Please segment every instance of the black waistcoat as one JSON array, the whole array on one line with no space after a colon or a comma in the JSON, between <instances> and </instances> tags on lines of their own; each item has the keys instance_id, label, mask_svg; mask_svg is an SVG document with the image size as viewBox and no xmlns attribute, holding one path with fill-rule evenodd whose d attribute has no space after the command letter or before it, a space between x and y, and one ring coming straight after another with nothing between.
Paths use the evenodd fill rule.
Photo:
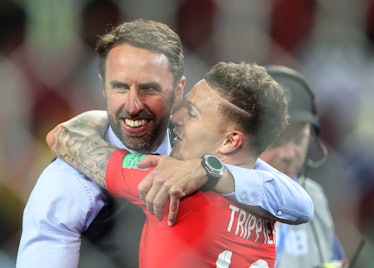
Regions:
<instances>
[{"instance_id":1,"label":"black waistcoat","mask_svg":"<svg viewBox=\"0 0 374 268\"><path fill-rule=\"evenodd\" d=\"M123 199L110 197L108 194L108 202L103 208L89 227L82 235L82 243L80 261L80 268L84 268L89 267L93 268L97 267L114 268L138 268L139 243L145 217L140 208Z\"/></svg>"}]
</instances>

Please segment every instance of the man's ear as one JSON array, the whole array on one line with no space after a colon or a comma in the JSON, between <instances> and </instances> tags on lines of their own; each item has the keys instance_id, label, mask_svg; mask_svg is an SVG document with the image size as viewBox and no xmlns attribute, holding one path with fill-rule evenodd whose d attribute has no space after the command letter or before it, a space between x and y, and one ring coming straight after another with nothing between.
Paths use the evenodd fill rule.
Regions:
<instances>
[{"instance_id":1,"label":"man's ear","mask_svg":"<svg viewBox=\"0 0 374 268\"><path fill-rule=\"evenodd\" d=\"M184 76L182 76L177 85L175 91L175 95L173 105L172 107L173 111L177 110L184 96L183 97L184 91L184 89L186 81L186 77Z\"/></svg>"},{"instance_id":2,"label":"man's ear","mask_svg":"<svg viewBox=\"0 0 374 268\"><path fill-rule=\"evenodd\" d=\"M100 75L102 74L99 74L99 78L101 82L102 86L102 92L105 99L106 99L105 84L105 82L102 76Z\"/></svg>"},{"instance_id":3,"label":"man's ear","mask_svg":"<svg viewBox=\"0 0 374 268\"><path fill-rule=\"evenodd\" d=\"M234 152L239 149L244 145L244 136L243 132L235 129L227 133L223 142L222 147L221 149L222 153L228 154Z\"/></svg>"}]
</instances>

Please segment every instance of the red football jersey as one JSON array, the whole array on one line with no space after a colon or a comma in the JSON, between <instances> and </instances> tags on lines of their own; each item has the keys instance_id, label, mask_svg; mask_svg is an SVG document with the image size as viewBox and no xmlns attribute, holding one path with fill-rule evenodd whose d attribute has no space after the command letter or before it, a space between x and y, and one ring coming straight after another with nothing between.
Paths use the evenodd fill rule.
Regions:
<instances>
[{"instance_id":1,"label":"red football jersey","mask_svg":"<svg viewBox=\"0 0 374 268\"><path fill-rule=\"evenodd\" d=\"M275 221L253 214L243 209L236 203L214 192L198 192L185 198L180 204L177 221L173 228L167 225L167 205L165 208L163 220L159 221L152 215L146 209L138 194L137 187L140 181L149 173L151 169L146 170L136 168L136 163L140 161L140 155L129 154L125 157L128 152L124 150L116 150L109 160L106 173L106 181L109 192L114 196L126 198L131 202L141 207L146 215L146 221L144 226L140 246L139 267L245 267L274 267L275 255L275 231L274 227Z\"/></svg>"}]
</instances>

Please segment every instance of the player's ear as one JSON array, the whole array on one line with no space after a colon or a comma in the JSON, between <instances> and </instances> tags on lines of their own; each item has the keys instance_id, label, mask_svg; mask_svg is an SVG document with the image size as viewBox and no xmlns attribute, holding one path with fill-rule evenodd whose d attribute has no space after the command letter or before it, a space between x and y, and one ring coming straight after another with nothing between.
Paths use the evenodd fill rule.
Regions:
<instances>
[{"instance_id":1,"label":"player's ear","mask_svg":"<svg viewBox=\"0 0 374 268\"><path fill-rule=\"evenodd\" d=\"M244 142L244 135L242 131L234 129L230 131L226 134L221 147L222 147L221 150L222 153L226 154L234 152L242 147Z\"/></svg>"},{"instance_id":2,"label":"player's ear","mask_svg":"<svg viewBox=\"0 0 374 268\"><path fill-rule=\"evenodd\" d=\"M105 82L101 74L99 74L99 78L101 82L102 86L102 92L105 99L106 97L105 86Z\"/></svg>"},{"instance_id":3,"label":"player's ear","mask_svg":"<svg viewBox=\"0 0 374 268\"><path fill-rule=\"evenodd\" d=\"M186 79L183 75L177 84L175 89L173 105L173 110L177 110L183 98L185 83L186 83Z\"/></svg>"}]
</instances>

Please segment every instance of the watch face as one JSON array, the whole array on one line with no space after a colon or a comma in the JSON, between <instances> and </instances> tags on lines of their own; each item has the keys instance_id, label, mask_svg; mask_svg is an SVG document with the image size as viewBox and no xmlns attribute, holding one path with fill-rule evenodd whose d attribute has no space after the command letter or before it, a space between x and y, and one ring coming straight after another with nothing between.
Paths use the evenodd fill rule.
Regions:
<instances>
[{"instance_id":1,"label":"watch face","mask_svg":"<svg viewBox=\"0 0 374 268\"><path fill-rule=\"evenodd\" d=\"M207 161L210 166L215 169L219 170L223 168L223 167L220 161L215 157L207 157Z\"/></svg>"}]
</instances>

